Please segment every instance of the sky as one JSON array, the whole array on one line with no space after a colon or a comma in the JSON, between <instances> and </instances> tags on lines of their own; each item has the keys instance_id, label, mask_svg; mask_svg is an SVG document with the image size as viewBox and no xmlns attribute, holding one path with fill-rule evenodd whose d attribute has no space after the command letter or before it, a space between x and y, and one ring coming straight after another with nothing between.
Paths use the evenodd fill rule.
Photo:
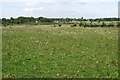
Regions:
<instances>
[{"instance_id":1,"label":"sky","mask_svg":"<svg viewBox=\"0 0 120 80\"><path fill-rule=\"evenodd\" d=\"M89 18L94 18L111 17L118 17L118 1L120 0L0 0L0 8L1 6L0 13L0 18L8 18L12 17L16 18L20 16L31 17L40 17L55 18L68 18L66 17L73 18L82 18L80 17Z\"/></svg>"}]
</instances>

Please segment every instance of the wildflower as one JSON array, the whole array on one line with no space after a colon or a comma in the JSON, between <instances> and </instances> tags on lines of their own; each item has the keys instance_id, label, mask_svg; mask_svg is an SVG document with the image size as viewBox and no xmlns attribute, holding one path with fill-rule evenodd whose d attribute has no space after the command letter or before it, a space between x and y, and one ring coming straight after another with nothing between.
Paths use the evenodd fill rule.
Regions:
<instances>
[{"instance_id":1,"label":"wildflower","mask_svg":"<svg viewBox=\"0 0 120 80\"><path fill-rule=\"evenodd\" d=\"M59 73L57 73L57 76L59 76Z\"/></svg>"},{"instance_id":2,"label":"wildflower","mask_svg":"<svg viewBox=\"0 0 120 80\"><path fill-rule=\"evenodd\" d=\"M96 61L97 64L99 61Z\"/></svg>"}]
</instances>

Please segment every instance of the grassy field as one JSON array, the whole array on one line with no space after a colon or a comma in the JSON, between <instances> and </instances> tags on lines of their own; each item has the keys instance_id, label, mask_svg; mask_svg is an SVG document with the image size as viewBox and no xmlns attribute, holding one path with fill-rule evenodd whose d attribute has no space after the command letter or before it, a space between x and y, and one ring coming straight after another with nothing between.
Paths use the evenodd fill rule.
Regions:
<instances>
[{"instance_id":1,"label":"grassy field","mask_svg":"<svg viewBox=\"0 0 120 80\"><path fill-rule=\"evenodd\" d=\"M3 28L2 46L3 48L2 55L3 61L2 66L3 64L3 78L13 77L20 78L117 78L118 76L118 46L118 29L116 28L91 28L71 27L59 27L39 26L35 27L30 26L32 27L21 27L7 28Z\"/></svg>"}]
</instances>

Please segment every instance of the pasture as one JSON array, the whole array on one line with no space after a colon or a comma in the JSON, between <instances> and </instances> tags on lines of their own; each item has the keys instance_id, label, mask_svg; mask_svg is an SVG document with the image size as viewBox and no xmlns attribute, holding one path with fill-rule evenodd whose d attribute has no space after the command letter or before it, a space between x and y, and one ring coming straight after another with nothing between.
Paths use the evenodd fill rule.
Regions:
<instances>
[{"instance_id":1,"label":"pasture","mask_svg":"<svg viewBox=\"0 0 120 80\"><path fill-rule=\"evenodd\" d=\"M95 28L94 27L90 28L74 27L53 27L41 25L37 25L35 26L30 26L7 28L3 28L2 33L2 70L2 74L3 78L8 78L12 77L19 78L118 78L118 28L103 28L99 27Z\"/></svg>"}]
</instances>

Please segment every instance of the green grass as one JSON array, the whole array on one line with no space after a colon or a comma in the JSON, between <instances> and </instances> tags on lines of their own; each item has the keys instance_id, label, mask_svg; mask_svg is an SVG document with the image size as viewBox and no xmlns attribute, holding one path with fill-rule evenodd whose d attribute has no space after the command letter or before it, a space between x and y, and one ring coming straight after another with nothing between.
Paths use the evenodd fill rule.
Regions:
<instances>
[{"instance_id":1,"label":"green grass","mask_svg":"<svg viewBox=\"0 0 120 80\"><path fill-rule=\"evenodd\" d=\"M30 27L18 28L14 27L16 28L3 28L2 49L3 47L2 54L3 64L2 62L3 71L2 69L3 75L2 73L3 78L13 77L20 78L118 78L118 48L117 43L118 45L118 35L117 28L90 28L70 27Z\"/></svg>"}]
</instances>

